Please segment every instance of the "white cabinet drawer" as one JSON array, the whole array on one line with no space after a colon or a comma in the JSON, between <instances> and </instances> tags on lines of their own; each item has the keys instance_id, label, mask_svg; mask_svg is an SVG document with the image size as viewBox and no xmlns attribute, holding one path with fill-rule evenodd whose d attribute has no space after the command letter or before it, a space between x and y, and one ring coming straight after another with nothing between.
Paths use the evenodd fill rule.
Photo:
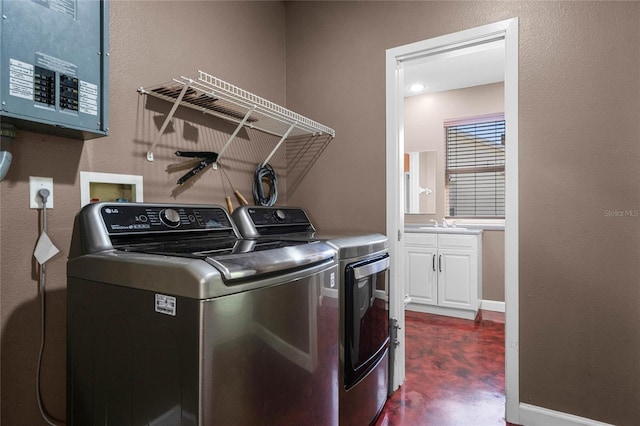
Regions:
<instances>
[{"instance_id":1,"label":"white cabinet drawer","mask_svg":"<svg viewBox=\"0 0 640 426\"><path fill-rule=\"evenodd\" d=\"M445 234L438 234L438 247L448 249L457 249L476 250L478 245L478 237L474 235L467 235Z\"/></svg>"},{"instance_id":2,"label":"white cabinet drawer","mask_svg":"<svg viewBox=\"0 0 640 426\"><path fill-rule=\"evenodd\" d=\"M438 245L438 234L422 233L405 233L405 244L409 246L418 246L426 248L436 248Z\"/></svg>"}]
</instances>

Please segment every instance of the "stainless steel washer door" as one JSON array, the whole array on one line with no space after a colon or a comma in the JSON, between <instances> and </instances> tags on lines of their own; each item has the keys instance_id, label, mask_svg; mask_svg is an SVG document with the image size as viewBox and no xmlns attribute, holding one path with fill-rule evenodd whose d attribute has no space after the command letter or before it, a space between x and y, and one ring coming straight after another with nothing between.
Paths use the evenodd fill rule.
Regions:
<instances>
[{"instance_id":1,"label":"stainless steel washer door","mask_svg":"<svg viewBox=\"0 0 640 426\"><path fill-rule=\"evenodd\" d=\"M338 267L332 261L329 265L317 266L276 282L253 283L259 287L207 299L197 299L120 285L113 285L72 277L68 278L67 424L80 426L97 424L175 426L207 426L304 425L335 426L338 422L338 333L339 309L338 292L333 287Z\"/></svg>"},{"instance_id":2,"label":"stainless steel washer door","mask_svg":"<svg viewBox=\"0 0 640 426\"><path fill-rule=\"evenodd\" d=\"M203 337L201 374L202 386L201 402L203 425L320 425L333 426L338 424L338 333L339 305L336 292L328 288L337 273L337 268L333 266L317 273L297 280L273 286L217 298L202 302Z\"/></svg>"}]
</instances>

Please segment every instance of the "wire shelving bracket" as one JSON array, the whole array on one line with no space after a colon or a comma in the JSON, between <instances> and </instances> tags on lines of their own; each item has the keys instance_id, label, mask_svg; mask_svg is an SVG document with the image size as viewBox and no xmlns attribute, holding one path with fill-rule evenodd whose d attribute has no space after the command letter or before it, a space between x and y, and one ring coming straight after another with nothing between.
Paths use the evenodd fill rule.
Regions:
<instances>
[{"instance_id":1,"label":"wire shelving bracket","mask_svg":"<svg viewBox=\"0 0 640 426\"><path fill-rule=\"evenodd\" d=\"M242 128L246 126L281 138L277 144L262 164L266 164L289 136L317 135L328 134L332 140L335 136L335 130L215 77L202 71L198 71L196 77L188 77L182 76L167 83L138 89L139 93L165 100L174 103L147 154L147 161L154 161L153 153L168 124L180 105L187 107L236 123L237 127L218 154L219 160Z\"/></svg>"}]
</instances>

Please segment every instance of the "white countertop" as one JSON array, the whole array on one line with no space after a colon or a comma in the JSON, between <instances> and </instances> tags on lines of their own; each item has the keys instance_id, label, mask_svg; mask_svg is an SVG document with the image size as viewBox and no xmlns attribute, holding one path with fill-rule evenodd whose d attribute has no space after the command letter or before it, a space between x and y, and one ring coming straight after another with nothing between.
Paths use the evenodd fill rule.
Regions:
<instances>
[{"instance_id":1,"label":"white countertop","mask_svg":"<svg viewBox=\"0 0 640 426\"><path fill-rule=\"evenodd\" d=\"M466 226L454 227L441 227L443 226L434 227L433 225L419 224L405 224L405 232L414 233L441 233L452 234L471 235L475 235L482 234L483 230L481 227L470 227Z\"/></svg>"}]
</instances>

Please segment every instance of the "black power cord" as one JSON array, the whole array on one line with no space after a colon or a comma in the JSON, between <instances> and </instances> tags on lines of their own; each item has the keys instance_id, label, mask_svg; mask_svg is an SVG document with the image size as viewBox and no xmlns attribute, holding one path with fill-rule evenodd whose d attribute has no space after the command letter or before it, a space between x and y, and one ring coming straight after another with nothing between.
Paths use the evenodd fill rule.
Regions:
<instances>
[{"instance_id":1,"label":"black power cord","mask_svg":"<svg viewBox=\"0 0 640 426\"><path fill-rule=\"evenodd\" d=\"M256 205L263 206L272 206L276 203L278 194L277 183L277 176L274 169L268 164L264 164L260 163L256 169L253 186L253 198ZM265 183L269 188L268 192L265 196L264 187Z\"/></svg>"}]
</instances>

